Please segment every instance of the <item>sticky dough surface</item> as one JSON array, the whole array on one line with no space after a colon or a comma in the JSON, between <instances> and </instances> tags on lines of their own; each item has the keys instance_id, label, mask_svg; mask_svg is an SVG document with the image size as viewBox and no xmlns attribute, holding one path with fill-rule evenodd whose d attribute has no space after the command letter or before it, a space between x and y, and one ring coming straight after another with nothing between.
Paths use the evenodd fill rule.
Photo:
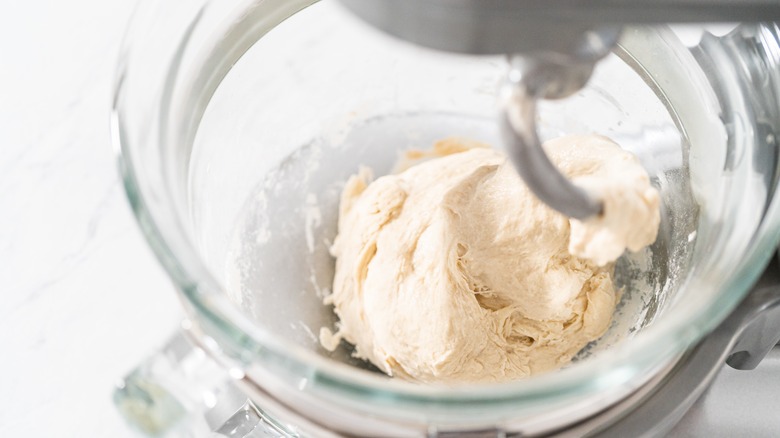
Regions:
<instances>
[{"instance_id":1,"label":"sticky dough surface","mask_svg":"<svg viewBox=\"0 0 780 438\"><path fill-rule=\"evenodd\" d=\"M658 195L635 157L599 135L558 138L545 144L548 155L563 173L604 200L604 215L583 223L563 216L534 198L502 153L481 145L453 140L440 141L430 153L419 153L415 158L432 158L396 174L371 181L370 170L362 169L348 181L342 193L338 235L331 251L337 259L332 295L326 298L340 318L336 334L325 328L321 331L321 343L333 350L342 338L355 346L355 355L367 359L389 375L416 381L445 383L512 380L564 366L587 343L600 337L608 328L618 297L612 278L614 261L627 248L635 251L655 241L659 220Z\"/></svg>"}]
</instances>

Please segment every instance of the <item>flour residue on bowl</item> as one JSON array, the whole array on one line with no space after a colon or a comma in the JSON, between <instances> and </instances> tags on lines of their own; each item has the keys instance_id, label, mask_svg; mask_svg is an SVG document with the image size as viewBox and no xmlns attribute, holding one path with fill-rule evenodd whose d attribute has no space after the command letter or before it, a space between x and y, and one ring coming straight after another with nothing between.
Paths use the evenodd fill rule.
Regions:
<instances>
[{"instance_id":1,"label":"flour residue on bowl","mask_svg":"<svg viewBox=\"0 0 780 438\"><path fill-rule=\"evenodd\" d=\"M391 173L403 151L424 148L453 132L488 142L499 143L493 119L465 119L461 116L434 114L408 114L356 123L338 145L331 145L325 140L316 140L302 147L284 160L272 171L267 173L248 202L235 230L232 248L226 271L232 278L228 286L231 297L266 329L278 336L335 359L361 368L374 369L370 364L354 357L354 348L343 341L334 352L328 352L310 336L322 327L336 327L337 319L331 308L322 304L323 297L330 295L335 265L329 250L336 237L339 199L345 182L360 165L370 166L379 175ZM668 292L665 274L655 274L659 261L666 257L667 249L654 245L652 249L617 262L614 284L623 294L612 324L604 336L577 355L574 360L581 360L602 350L604 346L614 346L633 336L652 319L654 311L647 308L657 301L654 295Z\"/></svg>"}]
</instances>

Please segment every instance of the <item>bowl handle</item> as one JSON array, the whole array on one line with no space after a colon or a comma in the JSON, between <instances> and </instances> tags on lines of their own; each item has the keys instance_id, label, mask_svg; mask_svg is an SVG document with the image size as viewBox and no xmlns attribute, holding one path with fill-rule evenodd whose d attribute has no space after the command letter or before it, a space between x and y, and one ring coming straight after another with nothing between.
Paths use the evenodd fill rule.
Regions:
<instances>
[{"instance_id":1,"label":"bowl handle","mask_svg":"<svg viewBox=\"0 0 780 438\"><path fill-rule=\"evenodd\" d=\"M207 353L193 342L189 321L184 321L182 328L174 333L162 347L121 380L113 392L114 405L130 426L145 436L161 438L186 437L240 438L263 437L287 437L292 435L288 429L272 420L237 388L228 369L214 361Z\"/></svg>"}]
</instances>

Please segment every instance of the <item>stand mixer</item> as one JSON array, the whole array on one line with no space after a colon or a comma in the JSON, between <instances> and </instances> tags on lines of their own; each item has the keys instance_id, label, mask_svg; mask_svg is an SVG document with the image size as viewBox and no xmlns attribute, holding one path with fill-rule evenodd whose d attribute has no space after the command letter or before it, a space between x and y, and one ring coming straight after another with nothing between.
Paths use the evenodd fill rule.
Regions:
<instances>
[{"instance_id":1,"label":"stand mixer","mask_svg":"<svg viewBox=\"0 0 780 438\"><path fill-rule=\"evenodd\" d=\"M720 38L705 33L698 45L688 50L668 30L617 24L734 20L751 22L780 17L780 6L772 2L751 1L710 4L696 1L656 2L563 2L554 12L543 2L344 0L341 5L303 1L243 1L218 3L207 1L141 5L130 31L119 69L112 120L123 179L136 216L153 249L175 283L189 318L161 351L126 378L114 396L118 408L140 431L159 436L585 436L659 435L669 430L704 390L724 361L737 368L751 369L780 340L780 285L775 262L744 300L780 241L780 206L775 198L780 165L775 136L780 130L780 29L774 25L744 25ZM614 345L598 346L568 369L505 385L430 388L384 379L347 357L329 357L306 335L333 319L321 303L321 289L328 287L327 239L332 236L333 186L364 162L387 172L396 150L373 145L381 137L400 148L421 144L446 132L484 137L503 145L529 187L550 206L577 219L599 214L601 203L559 175L540 148L540 139L569 129L569 120L554 119L579 101L588 108L618 108L619 123L596 117L580 128L648 138L657 109L663 127L674 129L674 160L656 159L665 149L651 149L649 156L667 209L661 235L645 268L646 292L625 303L631 328L614 334ZM376 36L350 13L404 39L430 48L481 56L448 55ZM617 268L631 289L632 260ZM546 100L566 97L559 108L545 109ZM338 59L311 57L315 49ZM342 57L333 49L352 44ZM308 31L329 40L306 39ZM497 94L502 115L494 117ZM337 79L350 85L340 90Z\"/></svg>"}]
</instances>

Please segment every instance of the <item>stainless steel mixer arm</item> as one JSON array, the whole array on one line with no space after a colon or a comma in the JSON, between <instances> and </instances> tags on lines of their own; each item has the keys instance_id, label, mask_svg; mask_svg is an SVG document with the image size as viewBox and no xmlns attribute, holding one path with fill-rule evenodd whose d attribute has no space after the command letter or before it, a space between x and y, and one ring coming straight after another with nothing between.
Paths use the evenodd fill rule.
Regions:
<instances>
[{"instance_id":1,"label":"stainless steel mixer arm","mask_svg":"<svg viewBox=\"0 0 780 438\"><path fill-rule=\"evenodd\" d=\"M602 204L563 177L545 155L536 132L536 100L565 98L583 87L589 78L595 63L608 54L617 41L622 23L645 23L780 20L780 1L771 0L340 0L355 14L374 26L400 38L435 49L472 54L507 54L511 56L508 84L504 86L500 121L503 138L517 171L535 195L549 206L565 215L579 219L586 219L602 212Z\"/></svg>"},{"instance_id":2,"label":"stainless steel mixer arm","mask_svg":"<svg viewBox=\"0 0 780 438\"><path fill-rule=\"evenodd\" d=\"M376 27L398 37L424 46L442 50L475 54L527 53L548 49L563 51L569 43L578 41L584 31L607 25L667 23L780 21L780 3L776 0L340 0L354 13Z\"/></svg>"}]
</instances>

